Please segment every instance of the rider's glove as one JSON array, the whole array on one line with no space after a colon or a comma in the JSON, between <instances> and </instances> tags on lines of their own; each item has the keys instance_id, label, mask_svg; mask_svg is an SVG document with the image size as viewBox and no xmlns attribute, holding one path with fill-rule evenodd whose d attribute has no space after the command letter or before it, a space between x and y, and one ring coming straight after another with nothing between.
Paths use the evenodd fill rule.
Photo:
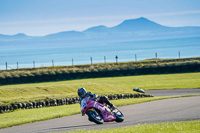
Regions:
<instances>
[{"instance_id":1,"label":"rider's glove","mask_svg":"<svg viewBox=\"0 0 200 133\"><path fill-rule=\"evenodd\" d=\"M88 92L89 96L94 100L97 99L98 95L96 94L90 93L92 92Z\"/></svg>"}]
</instances>

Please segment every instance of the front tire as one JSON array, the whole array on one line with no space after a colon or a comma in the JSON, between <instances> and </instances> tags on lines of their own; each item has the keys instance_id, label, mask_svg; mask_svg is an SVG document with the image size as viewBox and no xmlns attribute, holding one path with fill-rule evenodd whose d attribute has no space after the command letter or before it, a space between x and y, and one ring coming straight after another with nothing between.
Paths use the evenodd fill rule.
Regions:
<instances>
[{"instance_id":1,"label":"front tire","mask_svg":"<svg viewBox=\"0 0 200 133\"><path fill-rule=\"evenodd\" d=\"M89 118L89 120L95 122L97 124L103 124L103 119L99 113L95 111L88 111L87 114Z\"/></svg>"},{"instance_id":2,"label":"front tire","mask_svg":"<svg viewBox=\"0 0 200 133\"><path fill-rule=\"evenodd\" d=\"M124 116L121 111L120 111L117 109L113 111L114 114L116 118L116 120L114 121L119 122L123 122L124 120Z\"/></svg>"}]
</instances>

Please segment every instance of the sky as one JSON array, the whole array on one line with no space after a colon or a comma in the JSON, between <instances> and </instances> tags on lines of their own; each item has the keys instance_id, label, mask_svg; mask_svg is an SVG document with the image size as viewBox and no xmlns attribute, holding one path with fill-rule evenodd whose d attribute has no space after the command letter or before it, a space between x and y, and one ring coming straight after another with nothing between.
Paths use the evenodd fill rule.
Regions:
<instances>
[{"instance_id":1,"label":"sky","mask_svg":"<svg viewBox=\"0 0 200 133\"><path fill-rule=\"evenodd\" d=\"M117 25L128 19L133 19L141 17L144 17L158 23L163 25L172 27L191 26L200 26L200 0L0 0L0 34L11 35L21 33L31 36L42 36L58 32L75 30L76 31L82 31L94 26L103 25L108 27L112 27Z\"/></svg>"}]
</instances>

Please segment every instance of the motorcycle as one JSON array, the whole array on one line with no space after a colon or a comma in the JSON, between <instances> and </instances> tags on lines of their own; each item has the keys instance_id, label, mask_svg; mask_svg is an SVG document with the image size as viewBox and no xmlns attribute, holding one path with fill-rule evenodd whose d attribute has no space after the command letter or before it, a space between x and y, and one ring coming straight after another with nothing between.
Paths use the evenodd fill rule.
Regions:
<instances>
[{"instance_id":1,"label":"motorcycle","mask_svg":"<svg viewBox=\"0 0 200 133\"><path fill-rule=\"evenodd\" d=\"M81 106L81 111L83 115L87 114L88 116L89 121L94 122L97 124L103 124L103 122L112 122L114 121L119 122L123 122L124 118L124 116L117 108L113 110L109 109L106 103L101 104L101 102L100 104L96 98L95 100L90 97L86 97L83 99L82 100L80 104Z\"/></svg>"}]
</instances>

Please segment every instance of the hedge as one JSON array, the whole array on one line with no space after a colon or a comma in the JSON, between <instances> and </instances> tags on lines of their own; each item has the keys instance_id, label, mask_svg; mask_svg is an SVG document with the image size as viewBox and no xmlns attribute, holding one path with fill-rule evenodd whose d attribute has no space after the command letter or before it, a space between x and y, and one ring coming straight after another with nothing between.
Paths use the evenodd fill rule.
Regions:
<instances>
[{"instance_id":1,"label":"hedge","mask_svg":"<svg viewBox=\"0 0 200 133\"><path fill-rule=\"evenodd\" d=\"M167 62L161 63L163 62L156 63L151 61L147 63L140 63L142 62L137 63L133 62L134 63L122 63L116 64L114 63L101 65L103 64L97 65L87 65L80 67L80 66L68 68L52 68L25 70L1 71L0 74L0 85L11 84L27 83L42 82L52 81L67 80L75 79L90 78L104 77L123 76L137 75L156 74L176 73L195 72L200 72L200 61L195 60L195 61L174 62L166 63Z\"/></svg>"}]
</instances>

